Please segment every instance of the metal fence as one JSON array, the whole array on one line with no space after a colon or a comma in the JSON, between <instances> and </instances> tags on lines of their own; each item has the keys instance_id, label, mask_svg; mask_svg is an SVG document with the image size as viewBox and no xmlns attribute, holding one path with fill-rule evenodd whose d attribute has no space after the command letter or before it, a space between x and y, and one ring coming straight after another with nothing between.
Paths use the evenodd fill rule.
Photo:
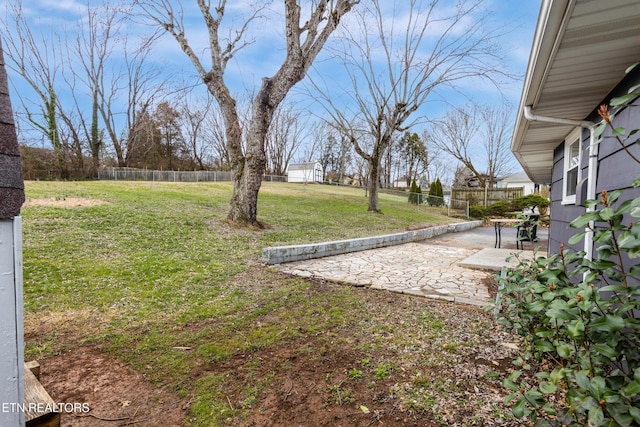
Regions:
<instances>
[{"instance_id":1,"label":"metal fence","mask_svg":"<svg viewBox=\"0 0 640 427\"><path fill-rule=\"evenodd\" d=\"M148 170L129 168L103 168L98 173L98 180L147 181L182 182L224 182L232 181L232 173L225 171L170 171ZM283 182L287 182L286 176L265 175L262 181Z\"/></svg>"},{"instance_id":2,"label":"metal fence","mask_svg":"<svg viewBox=\"0 0 640 427\"><path fill-rule=\"evenodd\" d=\"M380 189L379 192L405 198L409 202L413 203L419 206L427 207L431 209L437 210L441 213L450 216L456 216L469 218L469 203L467 200L455 199L450 196L446 195L444 197L431 195L424 193L415 193L390 189Z\"/></svg>"},{"instance_id":3,"label":"metal fence","mask_svg":"<svg viewBox=\"0 0 640 427\"><path fill-rule=\"evenodd\" d=\"M427 206L432 208L441 209L442 211L446 211L447 216L463 216L469 219L469 204L467 200L452 199L451 197L445 196L444 197L425 194L421 193L407 193L407 197L412 194L415 194L415 203L420 206Z\"/></svg>"}]
</instances>

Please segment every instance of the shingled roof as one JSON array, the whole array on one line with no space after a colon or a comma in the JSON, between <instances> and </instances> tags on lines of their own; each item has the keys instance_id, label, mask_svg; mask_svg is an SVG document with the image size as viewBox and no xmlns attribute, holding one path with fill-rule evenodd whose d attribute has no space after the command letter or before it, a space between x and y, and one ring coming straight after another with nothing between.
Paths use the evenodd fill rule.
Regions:
<instances>
[{"instance_id":1,"label":"shingled roof","mask_svg":"<svg viewBox=\"0 0 640 427\"><path fill-rule=\"evenodd\" d=\"M0 219L8 219L19 215L21 207L25 199L24 192L24 186L19 147L16 134L9 94L7 76L1 42L0 43Z\"/></svg>"}]
</instances>

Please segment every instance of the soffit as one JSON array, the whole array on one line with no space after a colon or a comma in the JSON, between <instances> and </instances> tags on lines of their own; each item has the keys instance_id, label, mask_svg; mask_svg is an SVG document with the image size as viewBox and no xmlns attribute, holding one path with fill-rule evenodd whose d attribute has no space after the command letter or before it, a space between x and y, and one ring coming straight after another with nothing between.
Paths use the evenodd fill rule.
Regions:
<instances>
[{"instance_id":1,"label":"soffit","mask_svg":"<svg viewBox=\"0 0 640 427\"><path fill-rule=\"evenodd\" d=\"M640 59L640 6L636 0L543 0L522 95L511 147L529 177L536 183L550 183L553 160L553 150L573 128L569 126L527 121L523 114L523 106L531 106L534 114L580 121L585 120L614 87L625 77L625 68Z\"/></svg>"}]
</instances>

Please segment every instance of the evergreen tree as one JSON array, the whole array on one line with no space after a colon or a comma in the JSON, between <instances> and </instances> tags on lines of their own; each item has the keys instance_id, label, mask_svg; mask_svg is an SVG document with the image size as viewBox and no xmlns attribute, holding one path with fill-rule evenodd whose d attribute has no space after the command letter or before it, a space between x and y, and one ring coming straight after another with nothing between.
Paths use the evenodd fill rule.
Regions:
<instances>
[{"instance_id":1,"label":"evergreen tree","mask_svg":"<svg viewBox=\"0 0 640 427\"><path fill-rule=\"evenodd\" d=\"M439 207L444 205L443 190L441 182L440 182L439 177L436 181L432 182L430 186L429 193L428 202L430 206L435 206Z\"/></svg>"},{"instance_id":2,"label":"evergreen tree","mask_svg":"<svg viewBox=\"0 0 640 427\"><path fill-rule=\"evenodd\" d=\"M420 188L417 184L415 180L413 180L410 189L409 199L409 203L415 204L419 204L420 198L421 189Z\"/></svg>"}]
</instances>

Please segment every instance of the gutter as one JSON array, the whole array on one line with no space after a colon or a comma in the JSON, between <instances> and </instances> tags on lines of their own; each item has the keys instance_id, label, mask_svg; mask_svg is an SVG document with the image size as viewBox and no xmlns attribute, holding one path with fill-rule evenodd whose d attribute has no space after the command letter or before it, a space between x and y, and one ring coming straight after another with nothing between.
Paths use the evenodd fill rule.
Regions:
<instances>
[{"instance_id":1,"label":"gutter","mask_svg":"<svg viewBox=\"0 0 640 427\"><path fill-rule=\"evenodd\" d=\"M567 125L589 129L590 133L589 144L588 173L587 171L587 199L596 199L596 182L598 170L598 145L595 140L595 131L596 123L589 121L580 121L537 115L533 113L530 104L523 107L524 116L527 120L562 125ZM584 250L586 254L585 257L589 260L593 260L593 221L591 221L585 231ZM587 207L585 212L591 212L595 211L595 207Z\"/></svg>"}]
</instances>

